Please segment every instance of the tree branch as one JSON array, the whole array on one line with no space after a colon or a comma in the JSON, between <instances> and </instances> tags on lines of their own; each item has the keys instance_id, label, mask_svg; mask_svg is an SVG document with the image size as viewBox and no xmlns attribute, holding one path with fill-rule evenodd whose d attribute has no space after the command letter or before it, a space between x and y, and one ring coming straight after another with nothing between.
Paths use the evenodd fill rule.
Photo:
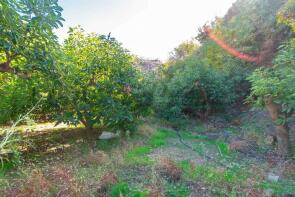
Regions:
<instances>
[{"instance_id":1,"label":"tree branch","mask_svg":"<svg viewBox=\"0 0 295 197\"><path fill-rule=\"evenodd\" d=\"M29 77L27 73L21 72L16 69L11 67L10 64L10 62L8 62L12 60L10 60L6 62L0 63L0 74L1 72L4 73L8 73L16 75L23 79L28 79Z\"/></svg>"},{"instance_id":2,"label":"tree branch","mask_svg":"<svg viewBox=\"0 0 295 197\"><path fill-rule=\"evenodd\" d=\"M6 58L6 62L0 63L0 72L4 73L8 73L16 75L20 77L20 78L27 79L29 78L28 74L24 72L21 72L16 68L11 67L11 63L13 59L19 55L18 53L10 54L10 52L8 51L4 51L5 53Z\"/></svg>"}]
</instances>

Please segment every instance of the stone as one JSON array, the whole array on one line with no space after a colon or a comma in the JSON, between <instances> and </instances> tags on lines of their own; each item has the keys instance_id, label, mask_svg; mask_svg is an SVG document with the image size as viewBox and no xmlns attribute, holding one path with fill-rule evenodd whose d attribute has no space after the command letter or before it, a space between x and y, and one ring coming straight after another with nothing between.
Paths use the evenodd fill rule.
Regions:
<instances>
[{"instance_id":1,"label":"stone","mask_svg":"<svg viewBox=\"0 0 295 197\"><path fill-rule=\"evenodd\" d=\"M274 145L276 141L276 137L272 135L268 135L265 140L265 143L270 146Z\"/></svg>"},{"instance_id":2,"label":"stone","mask_svg":"<svg viewBox=\"0 0 295 197\"><path fill-rule=\"evenodd\" d=\"M105 140L112 139L117 137L119 136L115 134L110 132L105 132L105 131L99 136L99 140Z\"/></svg>"},{"instance_id":3,"label":"stone","mask_svg":"<svg viewBox=\"0 0 295 197\"><path fill-rule=\"evenodd\" d=\"M269 173L267 177L267 180L274 182L278 182L278 181L280 177L279 176L272 173Z\"/></svg>"}]
</instances>

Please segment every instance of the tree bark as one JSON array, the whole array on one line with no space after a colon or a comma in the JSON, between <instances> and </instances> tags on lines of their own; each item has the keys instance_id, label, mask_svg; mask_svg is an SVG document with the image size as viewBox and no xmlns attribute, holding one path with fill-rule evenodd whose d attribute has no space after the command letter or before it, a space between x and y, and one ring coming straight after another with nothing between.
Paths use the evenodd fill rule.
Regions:
<instances>
[{"instance_id":1,"label":"tree bark","mask_svg":"<svg viewBox=\"0 0 295 197\"><path fill-rule=\"evenodd\" d=\"M270 115L272 120L274 123L276 128L276 132L278 144L278 152L281 156L285 157L289 155L290 153L289 134L289 129L287 125L287 123L282 124L278 124L277 122L279 118L283 115L282 111L282 107L281 105L276 103L270 97L265 99L265 104L268 111Z\"/></svg>"}]
</instances>

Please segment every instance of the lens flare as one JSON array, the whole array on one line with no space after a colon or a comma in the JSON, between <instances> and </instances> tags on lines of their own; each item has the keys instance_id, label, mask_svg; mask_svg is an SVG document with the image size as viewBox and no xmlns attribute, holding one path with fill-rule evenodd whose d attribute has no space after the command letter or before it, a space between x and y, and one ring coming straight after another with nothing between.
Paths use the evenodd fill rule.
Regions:
<instances>
[{"instance_id":1,"label":"lens flare","mask_svg":"<svg viewBox=\"0 0 295 197\"><path fill-rule=\"evenodd\" d=\"M260 58L258 57L260 56L253 56L243 53L240 52L230 46L223 41L218 38L211 30L208 26L204 26L204 31L209 37L212 40L222 48L234 56L246 61L250 62L254 62L258 63Z\"/></svg>"}]
</instances>

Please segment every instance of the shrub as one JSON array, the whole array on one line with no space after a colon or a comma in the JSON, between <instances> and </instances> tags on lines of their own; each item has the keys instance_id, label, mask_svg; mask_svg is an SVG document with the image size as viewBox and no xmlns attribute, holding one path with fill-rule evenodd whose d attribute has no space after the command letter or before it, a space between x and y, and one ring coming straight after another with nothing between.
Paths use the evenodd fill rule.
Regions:
<instances>
[{"instance_id":1,"label":"shrub","mask_svg":"<svg viewBox=\"0 0 295 197\"><path fill-rule=\"evenodd\" d=\"M153 106L155 111L158 116L171 120L175 120L187 116L198 116L205 119L210 113L228 108L235 98L232 81L227 76L225 72L212 68L211 68L202 61L198 60L196 56L192 56L182 61L178 61L175 65L172 65L165 70L163 76L158 84L157 84L154 97L154 102Z\"/></svg>"}]
</instances>

